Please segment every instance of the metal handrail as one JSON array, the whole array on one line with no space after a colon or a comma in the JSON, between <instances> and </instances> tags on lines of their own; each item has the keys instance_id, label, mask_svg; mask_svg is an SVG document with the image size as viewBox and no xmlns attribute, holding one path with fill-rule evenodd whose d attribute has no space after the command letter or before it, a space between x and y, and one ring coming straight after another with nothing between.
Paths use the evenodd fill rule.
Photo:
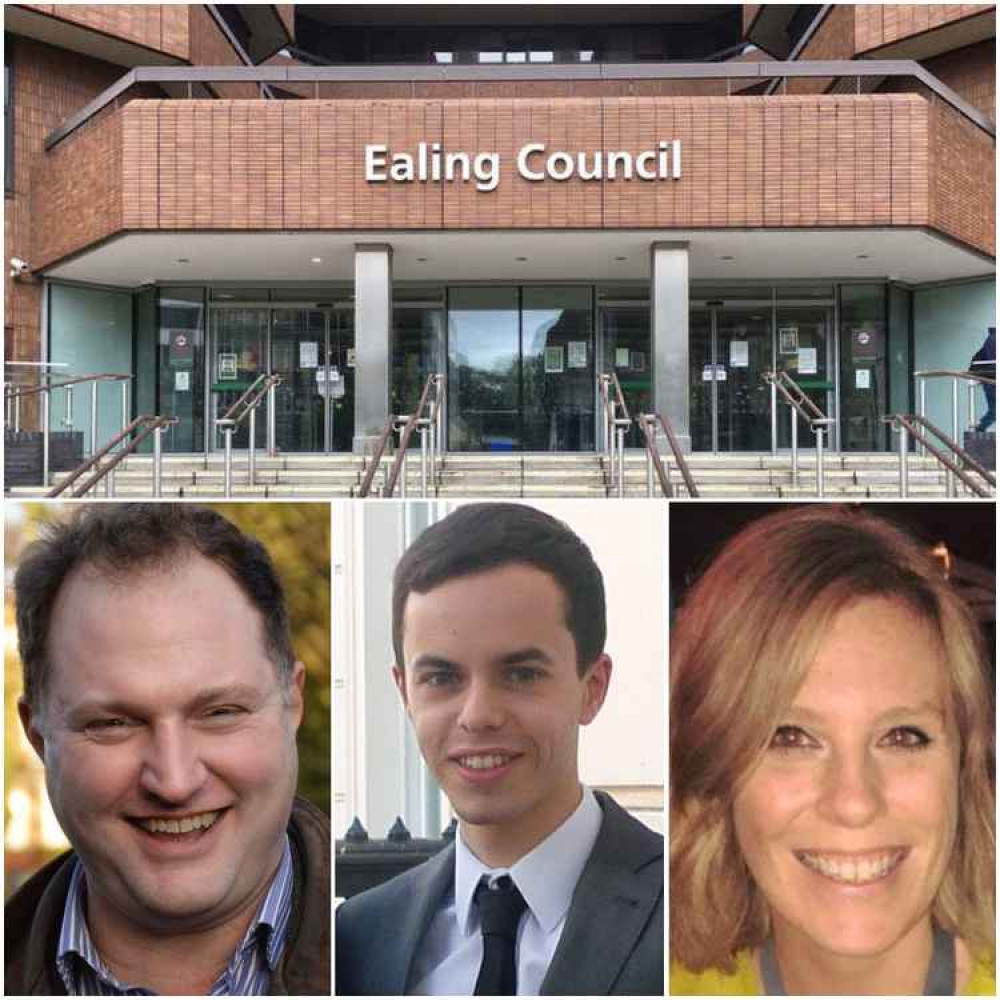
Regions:
<instances>
[{"instance_id":1,"label":"metal handrail","mask_svg":"<svg viewBox=\"0 0 1000 1000\"><path fill-rule=\"evenodd\" d=\"M43 441L42 446L42 482L48 484L50 472L50 425L51 397L53 390L65 389L65 414L61 423L71 430L74 426L73 390L75 386L89 382L91 386L90 443L92 456L97 450L99 386L102 382L122 382L121 419L123 428L129 423L129 386L134 377L128 374L110 373L71 377L52 384L50 374L45 372L43 378L51 380L46 383L22 388L13 388L13 383L4 383L5 422L9 426L12 422L14 433L21 432L21 400L26 397L41 394L42 404L41 420Z\"/></svg>"},{"instance_id":2,"label":"metal handrail","mask_svg":"<svg viewBox=\"0 0 1000 1000\"><path fill-rule=\"evenodd\" d=\"M265 397L270 397L267 432L267 453L274 455L274 405L273 396L276 386L282 382L282 375L261 373L223 415L215 420L216 427L222 430L224 437L224 495L228 498L232 493L232 442L235 431L245 419L249 416L248 445L248 485L254 486L256 477L256 411Z\"/></svg>"},{"instance_id":3,"label":"metal handrail","mask_svg":"<svg viewBox=\"0 0 1000 1000\"><path fill-rule=\"evenodd\" d=\"M669 468L664 466L656 444L656 424L659 423L667 440L674 458L682 477L689 496L695 498L699 497L699 492L679 442L669 421L661 413L656 412L648 414L640 414L637 420L645 438L647 455L647 495L653 497L653 475L654 469L659 480L663 496L673 497L673 488L670 481Z\"/></svg>"},{"instance_id":4,"label":"metal handrail","mask_svg":"<svg viewBox=\"0 0 1000 1000\"><path fill-rule=\"evenodd\" d=\"M926 418L926 384L928 379L947 378L952 379L951 405L952 413L952 436L957 442L960 432L959 384L961 380L968 382L968 426L976 425L975 412L976 383L996 386L996 378L964 370L940 369L914 371L914 379L917 385L918 408L917 416ZM920 441L920 455L926 454L924 442Z\"/></svg>"},{"instance_id":5,"label":"metal handrail","mask_svg":"<svg viewBox=\"0 0 1000 1000\"><path fill-rule=\"evenodd\" d=\"M415 429L419 431L421 438L421 495L426 498L428 481L428 450L427 433L431 433L431 479L436 479L434 454L438 451L438 436L441 430L446 379L442 373L428 375L416 409L412 415L395 417L391 424L401 432L396 455L383 489L383 497L392 497L398 480L400 484L400 496L405 499L407 492L407 478L406 471L409 441ZM435 397L429 398L433 389Z\"/></svg>"},{"instance_id":6,"label":"metal handrail","mask_svg":"<svg viewBox=\"0 0 1000 1000\"><path fill-rule=\"evenodd\" d=\"M373 481L394 428L395 417L390 417L380 435L377 445L358 490L357 496L363 498L369 495Z\"/></svg>"},{"instance_id":7,"label":"metal handrail","mask_svg":"<svg viewBox=\"0 0 1000 1000\"><path fill-rule=\"evenodd\" d=\"M83 475L96 467L97 471L81 485L71 491L70 495L75 498L83 496L99 482L105 480L108 496L114 496L113 470L150 435L154 433L153 497L161 496L162 470L162 430L179 422L179 418L159 415L141 415L115 434L105 446L86 460L61 483L46 494L46 498L54 498L60 495ZM104 467L99 466L100 461L137 430L140 431L125 446L114 452L112 459Z\"/></svg>"},{"instance_id":8,"label":"metal handrail","mask_svg":"<svg viewBox=\"0 0 1000 1000\"><path fill-rule=\"evenodd\" d=\"M764 380L770 384L772 395L772 413L777 415L777 395L780 394L783 400L790 406L791 450L792 461L791 466L792 487L798 487L798 420L800 416L808 422L815 436L816 462L816 496L824 497L825 483L824 454L824 441L826 429L835 422L833 418L826 417L822 410L810 399L794 379L785 371L777 372L768 370L763 373Z\"/></svg>"},{"instance_id":9,"label":"metal handrail","mask_svg":"<svg viewBox=\"0 0 1000 1000\"><path fill-rule=\"evenodd\" d=\"M966 487L977 496L990 498L993 494L969 476L962 466L969 467L986 481L995 492L996 484L995 476L977 461L954 440L948 437L943 431L922 415L893 414L882 418L883 422L890 424L900 434L899 449L899 479L900 497L909 496L908 464L909 436L913 437L922 445L923 453L930 453L947 471L946 489L949 496L956 496L955 477L961 480ZM940 450L920 429L928 431L950 450L951 456ZM956 462L955 457L961 461L961 466Z\"/></svg>"},{"instance_id":10,"label":"metal handrail","mask_svg":"<svg viewBox=\"0 0 1000 1000\"><path fill-rule=\"evenodd\" d=\"M608 490L615 489L619 498L624 496L625 475L624 462L624 436L632 422L616 372L598 374L598 387L601 399L605 423L605 434L606 482Z\"/></svg>"},{"instance_id":11,"label":"metal handrail","mask_svg":"<svg viewBox=\"0 0 1000 1000\"><path fill-rule=\"evenodd\" d=\"M767 61L756 62L535 64L491 66L474 65L284 66L150 66L133 68L47 136L44 149L49 150L137 85L186 85L189 97L195 84L230 82L288 85L311 84L318 99L320 83L525 81L532 80L715 80L751 82L789 78L912 78L991 137L995 138L995 124L986 115L914 60L811 60Z\"/></svg>"}]
</instances>

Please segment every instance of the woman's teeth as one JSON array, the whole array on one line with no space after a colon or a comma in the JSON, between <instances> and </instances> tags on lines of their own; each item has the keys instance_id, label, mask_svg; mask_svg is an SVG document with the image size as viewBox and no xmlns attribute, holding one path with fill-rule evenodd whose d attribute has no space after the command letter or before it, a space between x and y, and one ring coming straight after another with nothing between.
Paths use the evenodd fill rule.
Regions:
<instances>
[{"instance_id":1,"label":"woman's teeth","mask_svg":"<svg viewBox=\"0 0 1000 1000\"><path fill-rule=\"evenodd\" d=\"M887 877L899 864L905 856L905 850L899 849L850 858L826 855L800 851L795 854L805 866L831 880L845 884L860 885L875 882Z\"/></svg>"}]
</instances>

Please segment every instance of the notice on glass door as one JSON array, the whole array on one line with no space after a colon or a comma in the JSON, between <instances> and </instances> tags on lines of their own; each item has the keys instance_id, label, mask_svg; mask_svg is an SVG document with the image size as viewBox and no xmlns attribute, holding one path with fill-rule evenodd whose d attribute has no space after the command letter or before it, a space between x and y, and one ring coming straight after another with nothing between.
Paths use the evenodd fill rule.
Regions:
<instances>
[{"instance_id":1,"label":"notice on glass door","mask_svg":"<svg viewBox=\"0 0 1000 1000\"><path fill-rule=\"evenodd\" d=\"M560 345L546 347L544 351L544 370L546 374L553 373L563 373L565 369L564 354L563 347Z\"/></svg>"},{"instance_id":2,"label":"notice on glass door","mask_svg":"<svg viewBox=\"0 0 1000 1000\"><path fill-rule=\"evenodd\" d=\"M587 341L569 341L567 347L567 366L571 369L579 369L587 367Z\"/></svg>"},{"instance_id":3,"label":"notice on glass door","mask_svg":"<svg viewBox=\"0 0 1000 1000\"><path fill-rule=\"evenodd\" d=\"M816 348L799 347L798 352L798 375L815 375L817 372L817 357L818 353Z\"/></svg>"},{"instance_id":4,"label":"notice on glass door","mask_svg":"<svg viewBox=\"0 0 1000 1000\"><path fill-rule=\"evenodd\" d=\"M318 342L302 341L299 344L299 369L314 369L318 367Z\"/></svg>"},{"instance_id":5,"label":"notice on glass door","mask_svg":"<svg viewBox=\"0 0 1000 1000\"><path fill-rule=\"evenodd\" d=\"M871 372L868 368L859 368L855 370L855 388L859 390L868 390L872 387L870 378Z\"/></svg>"},{"instance_id":6,"label":"notice on glass door","mask_svg":"<svg viewBox=\"0 0 1000 1000\"><path fill-rule=\"evenodd\" d=\"M749 341L743 340L735 340L730 342L730 366L734 368L744 368L749 367Z\"/></svg>"}]
</instances>

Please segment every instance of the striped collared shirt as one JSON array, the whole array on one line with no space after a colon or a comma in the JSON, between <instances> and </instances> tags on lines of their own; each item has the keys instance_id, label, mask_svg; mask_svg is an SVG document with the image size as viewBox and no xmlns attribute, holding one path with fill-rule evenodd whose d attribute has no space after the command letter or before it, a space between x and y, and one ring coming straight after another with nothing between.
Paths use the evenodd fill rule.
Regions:
<instances>
[{"instance_id":1,"label":"striped collared shirt","mask_svg":"<svg viewBox=\"0 0 1000 1000\"><path fill-rule=\"evenodd\" d=\"M289 840L286 834L280 865L261 906L226 968L214 983L209 996L254 996L267 994L271 978L283 951L291 912L293 869ZM74 865L64 911L57 951L57 968L70 995L145 996L156 995L149 989L120 983L103 962L89 933L85 916L86 881L82 865L78 859Z\"/></svg>"}]
</instances>

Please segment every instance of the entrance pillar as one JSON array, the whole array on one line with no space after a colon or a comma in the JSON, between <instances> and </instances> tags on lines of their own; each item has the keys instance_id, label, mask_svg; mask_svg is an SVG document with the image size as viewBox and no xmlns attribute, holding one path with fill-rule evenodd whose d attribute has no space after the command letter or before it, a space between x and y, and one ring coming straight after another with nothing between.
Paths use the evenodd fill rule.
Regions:
<instances>
[{"instance_id":1,"label":"entrance pillar","mask_svg":"<svg viewBox=\"0 0 1000 1000\"><path fill-rule=\"evenodd\" d=\"M355 244L355 359L355 430L352 449L357 455L373 451L389 417L392 310L392 246L387 244L360 244Z\"/></svg>"},{"instance_id":2,"label":"entrance pillar","mask_svg":"<svg viewBox=\"0 0 1000 1000\"><path fill-rule=\"evenodd\" d=\"M684 452L691 451L689 403L689 244L685 242L656 242L651 245L651 348L653 356L653 408L669 420Z\"/></svg>"}]
</instances>

